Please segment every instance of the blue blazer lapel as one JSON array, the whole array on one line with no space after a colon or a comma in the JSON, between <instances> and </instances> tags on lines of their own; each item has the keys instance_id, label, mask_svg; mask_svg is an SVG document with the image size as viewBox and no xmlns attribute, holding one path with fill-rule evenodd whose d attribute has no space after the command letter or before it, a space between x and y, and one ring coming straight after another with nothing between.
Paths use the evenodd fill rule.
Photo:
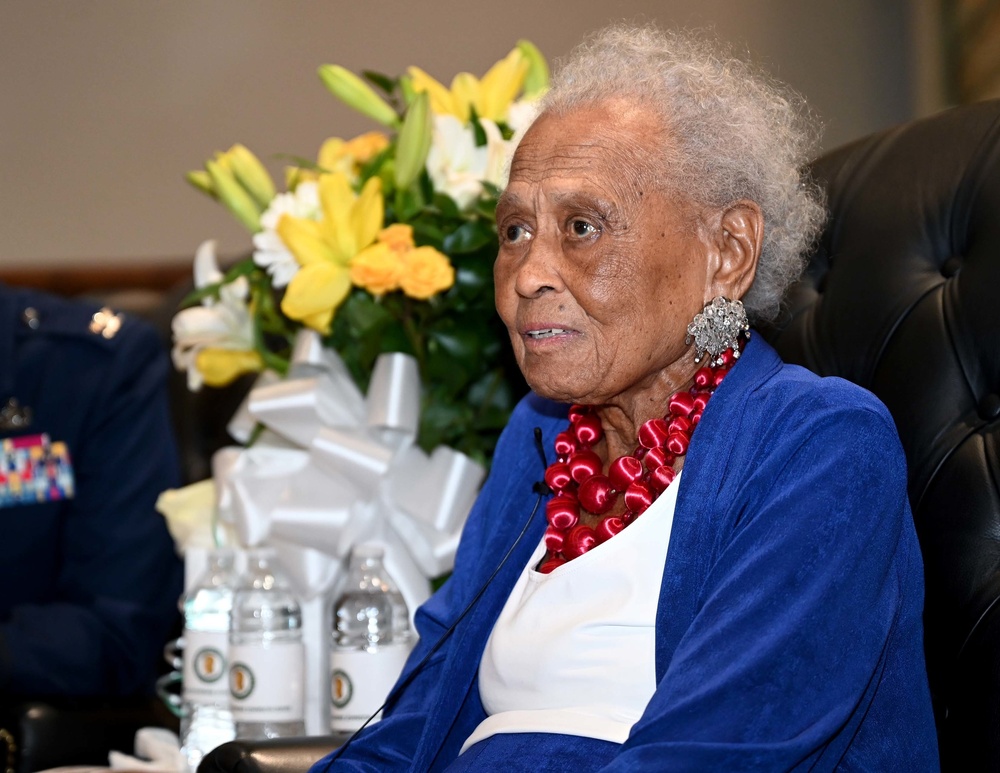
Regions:
<instances>
[{"instance_id":1,"label":"blue blazer lapel","mask_svg":"<svg viewBox=\"0 0 1000 773\"><path fill-rule=\"evenodd\" d=\"M429 716L411 768L415 771L433 771L435 759L453 759L468 736L485 716L480 702L477 684L478 668L488 637L514 585L544 534L546 523L543 497L527 531L467 617L457 626L448 649L450 654L443 667L439 690L439 698ZM491 540L496 546L496 552L482 552L484 582L525 526L537 497L532 491L533 482L541 479L543 471L532 447L526 445L524 453L532 455L511 471L509 486L505 486L505 502L492 503L498 512L490 516L499 525ZM543 428L547 450L551 448L559 424L549 417L536 417Z\"/></svg>"}]
</instances>

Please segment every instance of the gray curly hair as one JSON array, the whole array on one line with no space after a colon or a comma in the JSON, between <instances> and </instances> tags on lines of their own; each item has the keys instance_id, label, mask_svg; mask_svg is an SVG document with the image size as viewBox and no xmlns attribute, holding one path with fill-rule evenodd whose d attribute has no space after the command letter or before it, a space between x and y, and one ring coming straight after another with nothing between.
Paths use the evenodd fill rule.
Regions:
<instances>
[{"instance_id":1,"label":"gray curly hair","mask_svg":"<svg viewBox=\"0 0 1000 773\"><path fill-rule=\"evenodd\" d=\"M662 169L652 171L657 180L694 201L720 208L741 199L752 200L762 209L765 225L763 246L754 283L743 300L751 321L770 321L776 316L784 291L803 271L806 251L814 241L826 215L822 192L802 172L820 135L801 98L749 64L734 57L715 42L685 32L663 31L654 26L615 25L598 32L578 46L561 66L541 104L541 113L562 113L607 99L633 98L659 115L671 141L657 162Z\"/></svg>"}]
</instances>

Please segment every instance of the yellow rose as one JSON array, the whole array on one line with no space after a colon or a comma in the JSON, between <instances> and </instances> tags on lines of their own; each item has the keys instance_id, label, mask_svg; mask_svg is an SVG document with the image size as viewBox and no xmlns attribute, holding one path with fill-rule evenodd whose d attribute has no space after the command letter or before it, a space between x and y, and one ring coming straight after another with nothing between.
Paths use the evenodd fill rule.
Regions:
<instances>
[{"instance_id":1,"label":"yellow rose","mask_svg":"<svg viewBox=\"0 0 1000 773\"><path fill-rule=\"evenodd\" d=\"M378 241L385 244L396 253L401 255L415 248L412 225L397 223L386 227L379 234Z\"/></svg>"},{"instance_id":2,"label":"yellow rose","mask_svg":"<svg viewBox=\"0 0 1000 773\"><path fill-rule=\"evenodd\" d=\"M230 383L238 377L247 373L257 372L263 369L263 362L259 353L251 350L238 350L219 348L205 348L197 354L195 366L202 375L205 383L213 387L221 387Z\"/></svg>"},{"instance_id":3,"label":"yellow rose","mask_svg":"<svg viewBox=\"0 0 1000 773\"><path fill-rule=\"evenodd\" d=\"M384 133L377 131L371 131L358 136L345 143L343 147L344 152L353 158L357 164L362 165L368 162L389 146L389 139Z\"/></svg>"},{"instance_id":4,"label":"yellow rose","mask_svg":"<svg viewBox=\"0 0 1000 773\"><path fill-rule=\"evenodd\" d=\"M403 272L400 282L400 287L406 295L419 300L424 300L451 287L454 282L455 272L447 257L434 248L425 246L411 250L405 255Z\"/></svg>"},{"instance_id":5,"label":"yellow rose","mask_svg":"<svg viewBox=\"0 0 1000 773\"><path fill-rule=\"evenodd\" d=\"M351 262L351 279L354 284L377 296L399 289L403 266L399 254L387 244L380 241L359 253Z\"/></svg>"}]
</instances>

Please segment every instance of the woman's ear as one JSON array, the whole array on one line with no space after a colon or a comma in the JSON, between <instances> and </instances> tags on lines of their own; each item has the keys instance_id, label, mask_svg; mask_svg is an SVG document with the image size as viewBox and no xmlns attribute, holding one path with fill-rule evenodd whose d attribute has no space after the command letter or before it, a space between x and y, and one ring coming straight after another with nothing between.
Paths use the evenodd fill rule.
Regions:
<instances>
[{"instance_id":1,"label":"woman's ear","mask_svg":"<svg viewBox=\"0 0 1000 773\"><path fill-rule=\"evenodd\" d=\"M710 261L708 282L709 296L707 300L722 295L730 299L742 298L753 283L763 243L764 229L763 215L758 203L743 199L726 206L714 227L715 260Z\"/></svg>"}]
</instances>

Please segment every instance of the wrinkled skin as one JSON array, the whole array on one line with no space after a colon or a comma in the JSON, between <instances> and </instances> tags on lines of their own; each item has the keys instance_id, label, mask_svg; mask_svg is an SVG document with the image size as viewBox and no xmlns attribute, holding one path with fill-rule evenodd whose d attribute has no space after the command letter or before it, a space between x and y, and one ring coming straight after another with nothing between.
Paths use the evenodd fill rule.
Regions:
<instances>
[{"instance_id":1,"label":"wrinkled skin","mask_svg":"<svg viewBox=\"0 0 1000 773\"><path fill-rule=\"evenodd\" d=\"M495 269L497 309L507 327L519 366L533 391L554 400L596 405L607 439L594 449L606 462L635 448L637 427L647 419L664 415L669 395L689 385L697 368L692 348L685 344L686 326L708 301L720 294L732 298L742 298L752 281L763 233L760 210L754 202L738 201L720 210L701 206L656 184L649 169L655 143L669 142L669 136L652 111L621 101L581 106L566 114L543 114L526 134L514 155L509 183L497 207L500 247Z\"/></svg>"}]
</instances>

